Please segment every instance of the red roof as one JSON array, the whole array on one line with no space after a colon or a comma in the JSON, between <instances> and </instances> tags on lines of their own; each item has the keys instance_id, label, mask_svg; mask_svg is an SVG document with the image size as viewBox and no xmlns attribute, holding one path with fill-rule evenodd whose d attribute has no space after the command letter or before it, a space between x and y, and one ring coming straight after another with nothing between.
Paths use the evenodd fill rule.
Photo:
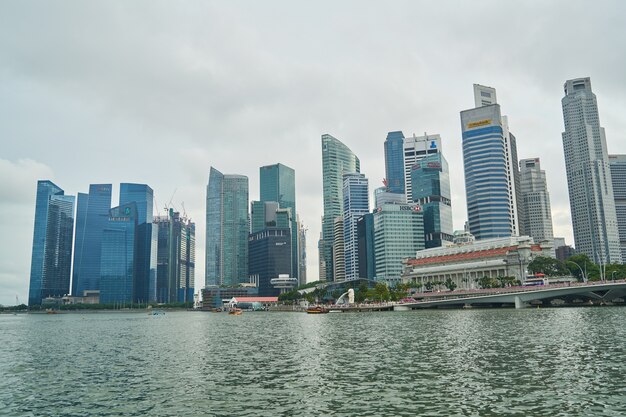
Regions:
<instances>
[{"instance_id":1,"label":"red roof","mask_svg":"<svg viewBox=\"0 0 626 417\"><path fill-rule=\"evenodd\" d=\"M507 247L498 248L481 250L464 253L436 256L418 259L408 259L407 263L412 266L439 263L457 262L465 260L471 260L484 258L488 258L505 255L509 251L518 249L516 245ZM530 250L534 252L541 251L540 245L532 245Z\"/></svg>"},{"instance_id":2,"label":"red roof","mask_svg":"<svg viewBox=\"0 0 626 417\"><path fill-rule=\"evenodd\" d=\"M233 297L235 298L237 302L251 302L249 303L256 302L266 303L269 302L278 302L278 297Z\"/></svg>"}]
</instances>

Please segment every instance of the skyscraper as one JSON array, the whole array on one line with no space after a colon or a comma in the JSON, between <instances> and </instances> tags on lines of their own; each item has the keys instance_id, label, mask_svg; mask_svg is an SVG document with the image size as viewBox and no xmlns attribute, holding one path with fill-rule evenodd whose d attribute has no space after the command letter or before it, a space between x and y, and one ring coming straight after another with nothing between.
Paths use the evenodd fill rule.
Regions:
<instances>
[{"instance_id":1,"label":"skyscraper","mask_svg":"<svg viewBox=\"0 0 626 417\"><path fill-rule=\"evenodd\" d=\"M374 220L372 212L360 217L357 221L358 256L359 278L374 279L375 275L374 235Z\"/></svg>"},{"instance_id":2,"label":"skyscraper","mask_svg":"<svg viewBox=\"0 0 626 417\"><path fill-rule=\"evenodd\" d=\"M248 281L248 235L249 231L248 216L248 177L240 175L225 175L211 166L207 188L206 219L206 259L205 286L225 285L232 286Z\"/></svg>"},{"instance_id":3,"label":"skyscraper","mask_svg":"<svg viewBox=\"0 0 626 417\"><path fill-rule=\"evenodd\" d=\"M324 214L322 220L322 242L320 242L320 246L323 252L324 263L324 269L326 273L325 277L320 277L321 280L331 281L334 279L333 274L335 269L333 263L333 250L335 237L334 228L335 219L343 214L343 174L350 172L360 172L360 161L352 151L340 141L327 133L321 136L322 150L323 195L324 207ZM341 238L343 241L343 229Z\"/></svg>"},{"instance_id":4,"label":"skyscraper","mask_svg":"<svg viewBox=\"0 0 626 417\"><path fill-rule=\"evenodd\" d=\"M99 290L100 276L100 266L101 247L104 229L107 224L111 207L112 184L90 184L89 193L78 193L74 257L72 288L72 294L76 296L82 296L84 290Z\"/></svg>"},{"instance_id":5,"label":"skyscraper","mask_svg":"<svg viewBox=\"0 0 626 417\"><path fill-rule=\"evenodd\" d=\"M333 224L334 239L332 249L332 255L333 276L335 282L345 281L345 262L344 229L343 216L337 216Z\"/></svg>"},{"instance_id":6,"label":"skyscraper","mask_svg":"<svg viewBox=\"0 0 626 417\"><path fill-rule=\"evenodd\" d=\"M260 200L264 202L267 201L274 201L278 202L281 208L287 208L291 209L292 219L291 230L292 234L291 238L292 256L292 277L298 278L299 274L298 247L298 230L296 222L295 174L293 169L282 164L278 163L273 165L265 166L260 167Z\"/></svg>"},{"instance_id":7,"label":"skyscraper","mask_svg":"<svg viewBox=\"0 0 626 417\"><path fill-rule=\"evenodd\" d=\"M40 305L44 298L52 296L62 296L68 294L70 289L70 276L74 223L74 196L64 196L64 191L49 180L40 180L37 184L37 189L29 289L29 305Z\"/></svg>"},{"instance_id":8,"label":"skyscraper","mask_svg":"<svg viewBox=\"0 0 626 417\"><path fill-rule=\"evenodd\" d=\"M138 228L136 237L137 247L135 253L135 268L134 301L142 303L156 300L157 262L158 232L157 227L153 225L153 202L154 200L152 188L145 184L125 183L121 183L119 200L120 206L134 202L137 209L137 226Z\"/></svg>"},{"instance_id":9,"label":"skyscraper","mask_svg":"<svg viewBox=\"0 0 626 417\"><path fill-rule=\"evenodd\" d=\"M425 249L443 246L444 241L453 242L453 228L451 204L451 195L448 164L442 153L435 153L425 157L420 161L413 165L411 178L412 188L412 200L421 206L423 215L424 225Z\"/></svg>"},{"instance_id":10,"label":"skyscraper","mask_svg":"<svg viewBox=\"0 0 626 417\"><path fill-rule=\"evenodd\" d=\"M100 302L104 304L119 303L130 303L134 300L137 275L136 250L137 246L137 205L134 201L110 209L108 221L103 231L101 250Z\"/></svg>"},{"instance_id":11,"label":"skyscraper","mask_svg":"<svg viewBox=\"0 0 626 417\"><path fill-rule=\"evenodd\" d=\"M193 301L195 273L195 224L185 217L181 217L179 213L170 208L167 216L156 216L153 223L157 225L158 235L157 270L156 301L161 303L184 302Z\"/></svg>"},{"instance_id":12,"label":"skyscraper","mask_svg":"<svg viewBox=\"0 0 626 417\"><path fill-rule=\"evenodd\" d=\"M404 141L404 134L400 131L394 131L388 133L384 143L385 161L385 168L386 184L389 192L400 194L405 194L404 160L404 151L403 147Z\"/></svg>"},{"instance_id":13,"label":"skyscraper","mask_svg":"<svg viewBox=\"0 0 626 417\"><path fill-rule=\"evenodd\" d=\"M521 203L525 214L523 228L527 235L532 237L537 244L542 240L553 240L553 228L549 194L548 192L545 171L541 169L539 158L521 159L520 164Z\"/></svg>"},{"instance_id":14,"label":"skyscraper","mask_svg":"<svg viewBox=\"0 0 626 417\"><path fill-rule=\"evenodd\" d=\"M623 155L609 155L609 159L612 181L615 204L622 258L622 262L626 262L626 155L622 154Z\"/></svg>"},{"instance_id":15,"label":"skyscraper","mask_svg":"<svg viewBox=\"0 0 626 417\"><path fill-rule=\"evenodd\" d=\"M566 81L564 88L565 95L562 100L562 105L565 130L562 135L574 236L576 251L588 255L594 262L602 264L622 262L612 181L604 129L600 125L596 97L591 88L590 78L579 78Z\"/></svg>"},{"instance_id":16,"label":"skyscraper","mask_svg":"<svg viewBox=\"0 0 626 417\"><path fill-rule=\"evenodd\" d=\"M419 204L384 204L373 213L374 223L375 280L382 280L392 283L399 282L403 267L402 260L406 258L414 257L416 252L424 249L424 237L423 216Z\"/></svg>"},{"instance_id":17,"label":"skyscraper","mask_svg":"<svg viewBox=\"0 0 626 417\"><path fill-rule=\"evenodd\" d=\"M259 296L278 296L280 291L272 286L270 280L277 277L281 274L291 275L291 237L292 235L290 227L271 227L249 235L249 264L248 266L250 281L257 283Z\"/></svg>"},{"instance_id":18,"label":"skyscraper","mask_svg":"<svg viewBox=\"0 0 626 417\"><path fill-rule=\"evenodd\" d=\"M343 177L344 181L343 186L343 225L345 272L345 279L350 280L359 279L358 245L357 224L358 219L369 212L369 192L368 181L364 174L356 173L345 173Z\"/></svg>"},{"instance_id":19,"label":"skyscraper","mask_svg":"<svg viewBox=\"0 0 626 417\"><path fill-rule=\"evenodd\" d=\"M298 241L297 245L298 253L299 270L298 274L298 285L301 286L307 284L307 268L306 264L307 260L306 243L306 237L307 229L300 220L299 216L296 216L297 220L298 236Z\"/></svg>"},{"instance_id":20,"label":"skyscraper","mask_svg":"<svg viewBox=\"0 0 626 417\"><path fill-rule=\"evenodd\" d=\"M524 217L518 204L519 198L519 172L517 160L516 140L509 130L507 117L501 115L500 107L496 100L495 89L475 84L474 88L475 108L461 112L461 120L469 228L471 233L478 239L483 239L516 235L523 232L519 227L519 218Z\"/></svg>"},{"instance_id":21,"label":"skyscraper","mask_svg":"<svg viewBox=\"0 0 626 417\"><path fill-rule=\"evenodd\" d=\"M429 135L425 133L425 135L420 137L413 136L404 139L403 151L404 159L404 166L405 202L410 203L412 202L411 174L413 165L420 161L425 156L441 152L441 139L440 135Z\"/></svg>"}]
</instances>

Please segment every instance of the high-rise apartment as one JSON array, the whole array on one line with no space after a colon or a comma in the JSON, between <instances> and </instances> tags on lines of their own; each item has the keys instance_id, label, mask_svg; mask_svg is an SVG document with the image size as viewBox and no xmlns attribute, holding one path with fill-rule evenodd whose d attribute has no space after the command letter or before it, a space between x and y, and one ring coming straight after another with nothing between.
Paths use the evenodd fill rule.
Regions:
<instances>
[{"instance_id":1,"label":"high-rise apartment","mask_svg":"<svg viewBox=\"0 0 626 417\"><path fill-rule=\"evenodd\" d=\"M590 78L580 78L566 81L564 88L565 95L561 101L562 105L565 129L562 135L574 236L576 251L587 255L597 263L601 264L622 262L612 181L604 129L600 126L598 109L596 97L592 90Z\"/></svg>"},{"instance_id":2,"label":"high-rise apartment","mask_svg":"<svg viewBox=\"0 0 626 417\"><path fill-rule=\"evenodd\" d=\"M368 180L364 174L356 173L346 173L343 177L344 181L343 186L343 238L344 244L345 278L347 280L359 279L358 245L357 222L359 218L369 212L369 193Z\"/></svg>"},{"instance_id":3,"label":"high-rise apartment","mask_svg":"<svg viewBox=\"0 0 626 417\"><path fill-rule=\"evenodd\" d=\"M323 253L325 276L320 276L320 280L333 281L334 277L333 250L335 237L334 224L337 217L341 217L343 213L343 173L360 172L360 162L356 155L342 142L328 134L321 136L322 152L323 194L324 212L322 220L322 241L319 245ZM343 229L340 236L343 241Z\"/></svg>"},{"instance_id":4,"label":"high-rise apartment","mask_svg":"<svg viewBox=\"0 0 626 417\"><path fill-rule=\"evenodd\" d=\"M112 184L90 184L88 193L78 193L74 254L74 260L72 284L72 295L77 296L82 296L85 290L99 290L100 274L100 265L101 247L104 229L107 224L111 207L112 189Z\"/></svg>"},{"instance_id":5,"label":"high-rise apartment","mask_svg":"<svg viewBox=\"0 0 626 417\"><path fill-rule=\"evenodd\" d=\"M394 131L388 133L384 143L385 161L385 178L388 191L393 193L404 194L405 192L404 159L404 151L403 147L404 139L404 134L400 131Z\"/></svg>"},{"instance_id":6,"label":"high-rise apartment","mask_svg":"<svg viewBox=\"0 0 626 417\"><path fill-rule=\"evenodd\" d=\"M417 137L414 133L412 137L405 138L403 144L404 166L405 202L410 203L412 202L411 174L413 165L415 164L428 155L435 154L441 152L441 138L439 134L429 135L425 133L424 136Z\"/></svg>"},{"instance_id":7,"label":"high-rise apartment","mask_svg":"<svg viewBox=\"0 0 626 417\"><path fill-rule=\"evenodd\" d=\"M45 297L60 297L70 293L70 277L74 223L74 212L75 196L64 195L64 190L48 180L40 180L37 184L37 189L33 240L29 289L29 305L40 305Z\"/></svg>"},{"instance_id":8,"label":"high-rise apartment","mask_svg":"<svg viewBox=\"0 0 626 417\"><path fill-rule=\"evenodd\" d=\"M533 237L534 241L538 243L543 240L553 240L553 227L549 195L548 191L545 171L541 169L539 158L521 159L520 166L521 201L525 215L523 228L528 236Z\"/></svg>"},{"instance_id":9,"label":"high-rise apartment","mask_svg":"<svg viewBox=\"0 0 626 417\"><path fill-rule=\"evenodd\" d=\"M126 183L120 183L119 206L132 203L136 203L137 215L136 219L137 223L136 240L137 246L135 252L135 265L134 302L143 303L156 300L157 263L158 239L158 232L157 227L153 225L153 210L154 194L152 188L146 184Z\"/></svg>"},{"instance_id":10,"label":"high-rise apartment","mask_svg":"<svg viewBox=\"0 0 626 417\"><path fill-rule=\"evenodd\" d=\"M295 171L291 168L280 163L276 164L260 167L260 201L267 202L273 201L278 202L280 208L290 208L292 216L291 224L292 268L292 277L299 278L298 243L298 228L296 222Z\"/></svg>"},{"instance_id":11,"label":"high-rise apartment","mask_svg":"<svg viewBox=\"0 0 626 417\"><path fill-rule=\"evenodd\" d=\"M241 175L225 175L212 167L210 171L207 189L206 214L206 261L205 286L225 285L232 286L248 281L248 236L249 232L248 217L248 177Z\"/></svg>"},{"instance_id":12,"label":"high-rise apartment","mask_svg":"<svg viewBox=\"0 0 626 417\"><path fill-rule=\"evenodd\" d=\"M519 174L515 136L509 130L507 116L502 116L500 106L497 102L495 89L475 84L474 89L475 108L461 112L461 119L469 230L478 240L483 239L509 236L523 233L518 223L523 216L519 203Z\"/></svg>"},{"instance_id":13,"label":"high-rise apartment","mask_svg":"<svg viewBox=\"0 0 626 417\"><path fill-rule=\"evenodd\" d=\"M425 157L413 165L411 175L412 200L421 206L424 220L424 227L425 249L443 246L444 242L453 242L453 228L451 204L451 195L448 164L442 153L436 153Z\"/></svg>"},{"instance_id":14,"label":"high-rise apartment","mask_svg":"<svg viewBox=\"0 0 626 417\"><path fill-rule=\"evenodd\" d=\"M616 213L622 258L622 262L626 262L626 155L622 154L623 155L609 155L609 161L612 180L613 189Z\"/></svg>"}]
</instances>

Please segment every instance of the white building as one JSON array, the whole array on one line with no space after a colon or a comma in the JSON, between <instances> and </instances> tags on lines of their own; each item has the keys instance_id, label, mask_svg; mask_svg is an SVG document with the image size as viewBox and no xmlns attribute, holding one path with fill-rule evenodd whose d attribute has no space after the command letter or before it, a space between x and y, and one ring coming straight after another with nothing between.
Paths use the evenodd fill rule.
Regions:
<instances>
[{"instance_id":1,"label":"white building","mask_svg":"<svg viewBox=\"0 0 626 417\"><path fill-rule=\"evenodd\" d=\"M590 78L580 78L566 81L564 88L565 95L562 100L562 105L565 129L562 135L574 236L576 251L587 255L595 262L601 264L622 262L612 181L604 129L600 126L596 95L592 92Z\"/></svg>"},{"instance_id":2,"label":"white building","mask_svg":"<svg viewBox=\"0 0 626 417\"><path fill-rule=\"evenodd\" d=\"M406 203L412 203L412 197L411 174L413 165L429 154L441 152L441 138L439 134L429 135L425 133L425 136L416 137L414 133L412 137L408 137L404 139L403 147L404 153L404 171L405 187Z\"/></svg>"},{"instance_id":3,"label":"white building","mask_svg":"<svg viewBox=\"0 0 626 417\"><path fill-rule=\"evenodd\" d=\"M521 228L536 241L547 240L553 239L553 227L549 194L547 188L547 184L545 171L541 169L539 158L521 159L520 166L521 202L523 207L524 217L524 223Z\"/></svg>"}]
</instances>

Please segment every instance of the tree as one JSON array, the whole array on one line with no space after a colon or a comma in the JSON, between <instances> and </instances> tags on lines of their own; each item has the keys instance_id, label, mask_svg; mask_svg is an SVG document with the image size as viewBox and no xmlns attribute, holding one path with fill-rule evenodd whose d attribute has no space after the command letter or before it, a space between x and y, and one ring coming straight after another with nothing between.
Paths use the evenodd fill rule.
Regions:
<instances>
[{"instance_id":1,"label":"tree","mask_svg":"<svg viewBox=\"0 0 626 417\"><path fill-rule=\"evenodd\" d=\"M528 266L528 271L534 274L542 273L547 276L562 276L569 275L570 272L564 263L557 259L548 257L539 256L534 259Z\"/></svg>"},{"instance_id":2,"label":"tree","mask_svg":"<svg viewBox=\"0 0 626 417\"><path fill-rule=\"evenodd\" d=\"M478 279L477 282L480 287L484 289L495 288L500 288L500 280L499 282L497 278L493 278L484 276L483 277Z\"/></svg>"},{"instance_id":3,"label":"tree","mask_svg":"<svg viewBox=\"0 0 626 417\"><path fill-rule=\"evenodd\" d=\"M450 278L447 278L447 279L444 284L449 289L447 290L453 291L457 288L457 284Z\"/></svg>"},{"instance_id":4,"label":"tree","mask_svg":"<svg viewBox=\"0 0 626 417\"><path fill-rule=\"evenodd\" d=\"M573 276L577 277L579 281L583 281L582 270L585 274L590 281L595 281L599 280L600 276L600 270L597 264L593 263L587 255L583 254L577 254L568 258L565 262L566 266L570 271Z\"/></svg>"}]
</instances>

